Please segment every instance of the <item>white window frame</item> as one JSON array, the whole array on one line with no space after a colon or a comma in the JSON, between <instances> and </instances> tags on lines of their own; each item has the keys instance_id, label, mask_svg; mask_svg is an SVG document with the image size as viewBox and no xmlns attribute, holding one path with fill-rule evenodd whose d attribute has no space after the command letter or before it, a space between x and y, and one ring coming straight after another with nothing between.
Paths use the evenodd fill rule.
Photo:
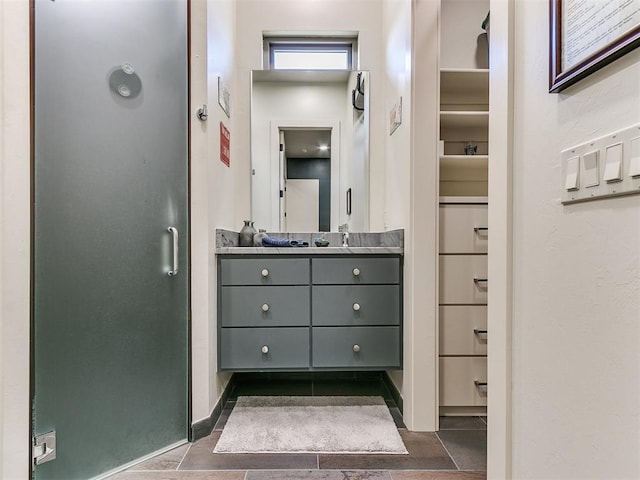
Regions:
<instances>
[{"instance_id":1,"label":"white window frame","mask_svg":"<svg viewBox=\"0 0 640 480\"><path fill-rule=\"evenodd\" d=\"M283 36L281 35L277 36L263 35L263 69L275 70L273 63L274 52L279 50L302 51L342 51L347 50L348 58L346 70L357 70L357 36Z\"/></svg>"}]
</instances>

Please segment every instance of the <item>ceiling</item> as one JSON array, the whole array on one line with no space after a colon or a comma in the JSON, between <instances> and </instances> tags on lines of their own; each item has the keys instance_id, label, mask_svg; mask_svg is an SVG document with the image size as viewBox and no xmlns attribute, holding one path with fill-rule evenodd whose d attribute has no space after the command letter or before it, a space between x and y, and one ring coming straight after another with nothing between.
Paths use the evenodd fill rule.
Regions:
<instances>
[{"instance_id":1,"label":"ceiling","mask_svg":"<svg viewBox=\"0 0 640 480\"><path fill-rule=\"evenodd\" d=\"M284 130L285 142L285 153L287 158L330 158L331 134L331 130L327 129L313 129L309 130L299 129ZM320 150L321 145L329 146L329 150Z\"/></svg>"}]
</instances>

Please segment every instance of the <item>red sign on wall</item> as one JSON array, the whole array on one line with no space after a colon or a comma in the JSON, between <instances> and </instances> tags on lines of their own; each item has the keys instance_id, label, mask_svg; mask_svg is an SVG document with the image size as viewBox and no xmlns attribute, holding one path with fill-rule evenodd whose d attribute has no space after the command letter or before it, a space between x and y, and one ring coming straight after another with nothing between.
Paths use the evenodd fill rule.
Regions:
<instances>
[{"instance_id":1,"label":"red sign on wall","mask_svg":"<svg viewBox=\"0 0 640 480\"><path fill-rule=\"evenodd\" d=\"M220 159L225 165L230 166L230 132L221 121L220 124Z\"/></svg>"}]
</instances>

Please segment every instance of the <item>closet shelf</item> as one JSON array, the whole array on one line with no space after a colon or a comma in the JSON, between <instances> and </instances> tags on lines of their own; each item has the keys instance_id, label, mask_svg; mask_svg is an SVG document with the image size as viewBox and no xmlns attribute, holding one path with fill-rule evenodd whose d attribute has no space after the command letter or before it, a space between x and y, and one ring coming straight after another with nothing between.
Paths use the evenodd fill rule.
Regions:
<instances>
[{"instance_id":1,"label":"closet shelf","mask_svg":"<svg viewBox=\"0 0 640 480\"><path fill-rule=\"evenodd\" d=\"M439 196L439 204L488 204L488 197L484 196Z\"/></svg>"},{"instance_id":2,"label":"closet shelf","mask_svg":"<svg viewBox=\"0 0 640 480\"><path fill-rule=\"evenodd\" d=\"M449 103L454 100L461 103L482 104L488 105L489 99L489 69L442 69L440 72L440 85L441 103Z\"/></svg>"},{"instance_id":3,"label":"closet shelf","mask_svg":"<svg viewBox=\"0 0 640 480\"><path fill-rule=\"evenodd\" d=\"M440 122L441 128L488 128L489 120L489 112L485 111L440 111Z\"/></svg>"},{"instance_id":4,"label":"closet shelf","mask_svg":"<svg viewBox=\"0 0 640 480\"><path fill-rule=\"evenodd\" d=\"M457 161L462 161L479 162L488 160L488 155L483 155L479 154L473 155L450 155L444 154L446 155L440 155L440 159L444 161L456 162Z\"/></svg>"}]
</instances>

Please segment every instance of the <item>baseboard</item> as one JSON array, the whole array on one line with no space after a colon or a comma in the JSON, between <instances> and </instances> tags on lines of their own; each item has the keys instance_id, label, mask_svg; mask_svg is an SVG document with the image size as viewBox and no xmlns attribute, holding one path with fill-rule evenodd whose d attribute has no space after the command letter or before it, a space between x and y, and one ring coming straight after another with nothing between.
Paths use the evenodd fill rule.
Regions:
<instances>
[{"instance_id":1,"label":"baseboard","mask_svg":"<svg viewBox=\"0 0 640 480\"><path fill-rule=\"evenodd\" d=\"M209 416L196 422L191 425L189 441L194 442L211 434L216 423L220 417L225 406L236 384L236 376L234 373L229 380L219 400L216 404Z\"/></svg>"},{"instance_id":2,"label":"baseboard","mask_svg":"<svg viewBox=\"0 0 640 480\"><path fill-rule=\"evenodd\" d=\"M384 371L382 375L382 379L388 389L396 404L400 412L403 413L403 399L399 391L393 382L387 371Z\"/></svg>"}]
</instances>

